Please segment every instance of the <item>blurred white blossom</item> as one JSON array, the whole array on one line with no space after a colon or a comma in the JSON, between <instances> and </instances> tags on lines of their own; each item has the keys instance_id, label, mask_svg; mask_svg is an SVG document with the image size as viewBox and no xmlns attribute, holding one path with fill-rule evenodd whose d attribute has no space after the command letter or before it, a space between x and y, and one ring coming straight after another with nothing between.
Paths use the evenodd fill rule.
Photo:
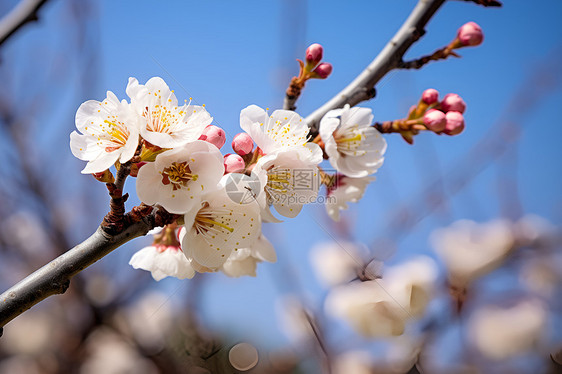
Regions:
<instances>
[{"instance_id":1,"label":"blurred white blossom","mask_svg":"<svg viewBox=\"0 0 562 374\"><path fill-rule=\"evenodd\" d=\"M540 339L547 322L547 311L544 305L536 300L523 300L512 306L507 308L496 306L484 306L474 312L468 323L469 336L474 345L489 359L502 360L533 348L534 344Z\"/></svg>"},{"instance_id":2,"label":"blurred white blossom","mask_svg":"<svg viewBox=\"0 0 562 374\"><path fill-rule=\"evenodd\" d=\"M325 205L328 214L336 223L340 218L340 210L348 210L348 202L355 203L362 198L369 183L376 179L373 177L351 178L337 173L335 184L327 189L327 197Z\"/></svg>"},{"instance_id":3,"label":"blurred white blossom","mask_svg":"<svg viewBox=\"0 0 562 374\"><path fill-rule=\"evenodd\" d=\"M279 321L280 328L287 337L299 343L307 343L314 335L314 334L310 321L310 313L299 299L294 296L286 296L279 298L276 302L276 310Z\"/></svg>"},{"instance_id":4,"label":"blurred white blossom","mask_svg":"<svg viewBox=\"0 0 562 374\"><path fill-rule=\"evenodd\" d=\"M329 315L347 320L359 334L370 337L400 336L404 331L406 322L412 318L421 316L430 300L437 274L437 270L433 260L424 256L420 256L406 263L388 268L382 279L362 282L355 282L335 288L328 295L325 305L326 311Z\"/></svg>"},{"instance_id":5,"label":"blurred white blossom","mask_svg":"<svg viewBox=\"0 0 562 374\"><path fill-rule=\"evenodd\" d=\"M364 351L348 351L338 355L334 358L333 367L333 374L372 374L374 365L373 364L371 356L368 352Z\"/></svg>"},{"instance_id":6,"label":"blurred white blossom","mask_svg":"<svg viewBox=\"0 0 562 374\"><path fill-rule=\"evenodd\" d=\"M316 276L323 285L330 287L351 281L358 276L358 271L364 264L365 247L357 243L342 241L336 242L326 242L315 245L310 252L310 258L312 267Z\"/></svg>"},{"instance_id":7,"label":"blurred white blossom","mask_svg":"<svg viewBox=\"0 0 562 374\"><path fill-rule=\"evenodd\" d=\"M496 220L481 224L467 220L462 220L454 223L450 226L436 230L431 234L431 241L436 251L443 260L447 268L451 285L464 288L472 280L496 268L514 245L514 240L511 223L505 220Z\"/></svg>"},{"instance_id":8,"label":"blurred white blossom","mask_svg":"<svg viewBox=\"0 0 562 374\"><path fill-rule=\"evenodd\" d=\"M85 343L85 349L88 354L86 359L80 368L80 374L96 374L100 373L109 374L135 373L142 374L156 374L158 371L150 361L144 358L120 336L107 328L99 328L90 335Z\"/></svg>"}]
</instances>

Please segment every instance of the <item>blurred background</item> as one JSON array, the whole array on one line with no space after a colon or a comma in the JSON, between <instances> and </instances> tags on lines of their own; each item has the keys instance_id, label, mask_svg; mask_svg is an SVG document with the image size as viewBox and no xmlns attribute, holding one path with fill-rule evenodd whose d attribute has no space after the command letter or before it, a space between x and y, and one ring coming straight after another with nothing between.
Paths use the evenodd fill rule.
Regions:
<instances>
[{"instance_id":1,"label":"blurred background","mask_svg":"<svg viewBox=\"0 0 562 374\"><path fill-rule=\"evenodd\" d=\"M487 8L463 1L447 1L426 27L427 34L407 52L406 59L418 58L450 43L461 24L475 20L485 32L483 45L459 50L463 58L430 63L418 71L393 71L378 84L376 98L360 105L372 108L376 122L404 118L426 88L460 94L467 104L465 132L454 137L420 134L410 146L396 134L389 134L385 163L359 203L351 205L337 225L329 219L322 204L308 204L298 217L280 224L264 224L264 232L276 248L278 263L259 263L257 277L230 278L222 274L197 274L193 280L165 279L156 283L147 272L132 269L127 263L134 252L152 242L142 237L123 246L75 277L65 295L51 297L6 325L0 341L0 373L203 373L240 372L229 366L228 350L241 341L257 347L260 363L248 372L262 373L494 372L500 373L557 372L562 340L560 226L562 219L562 159L560 113L562 98L562 2L505 1L503 8ZM417 2L410 0L348 1L293 0L228 2L224 1L137 1L49 0L38 11L38 21L26 24L0 46L0 284L2 291L84 239L96 229L109 207L105 186L79 171L85 166L70 153L69 137L78 105L89 99L102 100L109 89L123 100L129 76L142 82L160 75L181 100L192 97L195 104L204 105L228 136L222 153L230 152L230 139L239 132L239 111L252 103L271 110L281 108L289 79L298 73L296 58L303 59L306 47L315 42L324 45L324 60L333 64L335 70L327 80L308 81L296 109L304 117L337 93L368 65L404 21ZM324 301L331 288L320 281L310 260L311 247L328 247L334 243L353 242L389 268L422 253L439 263L438 289L423 318L409 321L418 335L430 330L432 338L409 353L398 354L400 365L391 359L397 340L361 337L346 321L325 315ZM519 228L524 217L531 238L499 267L473 284L473 297L459 316L451 311L445 265L429 239L434 231L464 218L482 223L502 218ZM514 305L529 298L540 303L544 316L530 346L500 358L490 358L468 331L478 310L490 305ZM20 2L15 0L0 1L0 20ZM129 178L125 187L132 194L128 208L140 203L134 193L134 179Z\"/></svg>"}]
</instances>

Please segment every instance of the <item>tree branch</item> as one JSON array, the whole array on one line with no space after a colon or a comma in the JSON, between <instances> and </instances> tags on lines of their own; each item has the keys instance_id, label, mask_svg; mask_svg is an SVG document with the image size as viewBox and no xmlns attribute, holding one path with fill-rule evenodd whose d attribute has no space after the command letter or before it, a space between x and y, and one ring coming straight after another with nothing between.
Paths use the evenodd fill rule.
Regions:
<instances>
[{"instance_id":1,"label":"tree branch","mask_svg":"<svg viewBox=\"0 0 562 374\"><path fill-rule=\"evenodd\" d=\"M419 0L413 11L399 30L374 60L345 88L322 106L316 110L306 118L308 125L311 129L311 136L316 136L320 119L330 110L343 107L346 104L353 106L363 101L368 100L374 97L376 93L375 86L387 73L399 66L403 56L412 44L414 44L425 32L424 27L430 19L446 0Z\"/></svg>"},{"instance_id":2,"label":"tree branch","mask_svg":"<svg viewBox=\"0 0 562 374\"><path fill-rule=\"evenodd\" d=\"M155 227L164 225L178 217L161 210L155 210L153 213L128 225L122 232L111 236L100 226L94 234L84 241L36 271L0 295L0 337L2 327L7 323L42 300L52 295L64 293L68 287L72 277L122 245L135 238L142 236Z\"/></svg>"},{"instance_id":3,"label":"tree branch","mask_svg":"<svg viewBox=\"0 0 562 374\"><path fill-rule=\"evenodd\" d=\"M37 14L38 11L48 0L22 0L17 6L12 9L5 17L0 20L0 46L19 29L27 23L38 19Z\"/></svg>"},{"instance_id":4,"label":"tree branch","mask_svg":"<svg viewBox=\"0 0 562 374\"><path fill-rule=\"evenodd\" d=\"M487 7L501 7L502 5L503 4L499 1L493 0L458 0L460 1L471 2Z\"/></svg>"}]
</instances>

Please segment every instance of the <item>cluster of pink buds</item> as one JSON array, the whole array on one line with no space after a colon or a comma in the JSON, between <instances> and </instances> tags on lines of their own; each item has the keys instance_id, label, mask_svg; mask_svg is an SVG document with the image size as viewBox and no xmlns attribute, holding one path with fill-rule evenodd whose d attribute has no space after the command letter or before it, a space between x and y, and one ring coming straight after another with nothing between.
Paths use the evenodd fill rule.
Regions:
<instances>
[{"instance_id":1,"label":"cluster of pink buds","mask_svg":"<svg viewBox=\"0 0 562 374\"><path fill-rule=\"evenodd\" d=\"M300 96L301 91L307 80L315 78L316 79L326 79L331 73L333 68L331 64L326 62L321 62L323 55L323 46L317 43L314 43L308 47L305 53L305 62L297 58L300 68L299 75L292 78L289 86L286 92L286 96L295 100Z\"/></svg>"},{"instance_id":2,"label":"cluster of pink buds","mask_svg":"<svg viewBox=\"0 0 562 374\"><path fill-rule=\"evenodd\" d=\"M459 134L463 131L465 126L463 114L466 108L465 102L458 94L450 93L446 95L440 102L438 90L431 88L424 91L417 105L412 106L406 119L377 123L373 126L383 133L399 132L408 144L413 144L413 137L421 131L428 130L438 134L455 135Z\"/></svg>"},{"instance_id":3,"label":"cluster of pink buds","mask_svg":"<svg viewBox=\"0 0 562 374\"><path fill-rule=\"evenodd\" d=\"M462 132L465 128L463 114L466 108L466 104L458 94L449 93L439 103L437 90L433 89L426 89L423 94L419 104L416 110L419 114L419 109L425 110L422 120L427 129L439 134L443 133L447 135L456 135Z\"/></svg>"},{"instance_id":4,"label":"cluster of pink buds","mask_svg":"<svg viewBox=\"0 0 562 374\"><path fill-rule=\"evenodd\" d=\"M308 47L305 54L305 58L306 64L303 65L302 61L298 60L301 66L301 75L305 79L315 78L324 79L330 75L332 71L332 64L325 62L321 62L323 55L323 46L317 43L314 43Z\"/></svg>"}]
</instances>

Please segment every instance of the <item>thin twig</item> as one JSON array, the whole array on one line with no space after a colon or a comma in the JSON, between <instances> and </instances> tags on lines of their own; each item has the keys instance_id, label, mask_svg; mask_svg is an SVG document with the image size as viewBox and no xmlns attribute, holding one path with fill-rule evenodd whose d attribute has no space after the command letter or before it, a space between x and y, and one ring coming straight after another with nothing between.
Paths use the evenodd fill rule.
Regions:
<instances>
[{"instance_id":1,"label":"thin twig","mask_svg":"<svg viewBox=\"0 0 562 374\"><path fill-rule=\"evenodd\" d=\"M303 310L306 320L310 327L313 333L314 337L319 349L323 353L325 360L326 369L326 373L328 374L332 373L331 362L331 356L325 343L321 332L314 318L311 314L304 310Z\"/></svg>"},{"instance_id":2,"label":"thin twig","mask_svg":"<svg viewBox=\"0 0 562 374\"><path fill-rule=\"evenodd\" d=\"M283 109L295 111L296 107L296 103L301 93L301 91L304 86L304 84L300 82L297 77L293 77L286 92L284 100Z\"/></svg>"},{"instance_id":3,"label":"thin twig","mask_svg":"<svg viewBox=\"0 0 562 374\"><path fill-rule=\"evenodd\" d=\"M435 61L445 59L446 59L450 56L461 57L453 51L450 46L446 46L436 51L431 55L427 55L417 59L410 61L405 62L401 60L397 68L402 69L419 69L431 61Z\"/></svg>"},{"instance_id":4,"label":"thin twig","mask_svg":"<svg viewBox=\"0 0 562 374\"><path fill-rule=\"evenodd\" d=\"M408 18L399 30L374 60L369 64L365 70L361 73L344 89L306 118L308 125L311 129L311 134L313 137L317 134L319 120L330 110L343 107L346 104L353 106L363 101L368 100L374 97L376 93L375 86L388 72L398 67L403 56L412 44L414 44L425 32L424 27L430 19L446 0L420 0Z\"/></svg>"},{"instance_id":5,"label":"thin twig","mask_svg":"<svg viewBox=\"0 0 562 374\"><path fill-rule=\"evenodd\" d=\"M48 1L46 0L23 0L4 17L0 21L0 45L1 45L20 28L29 22L38 20L37 13L40 8Z\"/></svg>"}]
</instances>

